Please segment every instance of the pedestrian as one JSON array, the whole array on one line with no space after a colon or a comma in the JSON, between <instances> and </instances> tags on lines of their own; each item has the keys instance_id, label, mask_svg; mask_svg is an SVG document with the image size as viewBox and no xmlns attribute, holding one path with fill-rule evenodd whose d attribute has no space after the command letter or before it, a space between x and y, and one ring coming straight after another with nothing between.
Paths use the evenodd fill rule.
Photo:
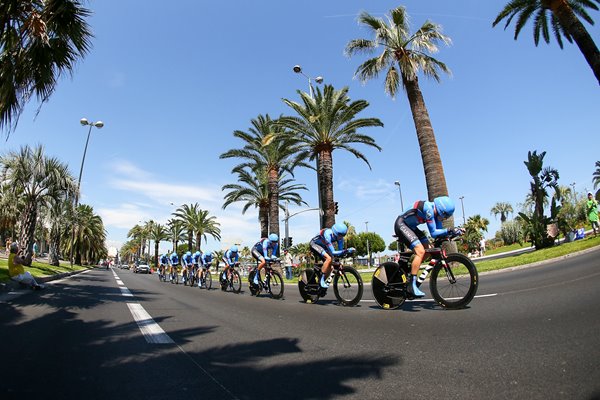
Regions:
<instances>
[{"instance_id":1,"label":"pedestrian","mask_svg":"<svg viewBox=\"0 0 600 400\"><path fill-rule=\"evenodd\" d=\"M285 270L286 279L291 280L293 277L292 271L293 259L291 255L287 249L285 250L284 251L284 256L283 258Z\"/></svg>"},{"instance_id":2,"label":"pedestrian","mask_svg":"<svg viewBox=\"0 0 600 400\"><path fill-rule=\"evenodd\" d=\"M34 278L29 272L24 270L24 265L31 265L31 254L24 259L19 253L19 247L17 242L13 242L10 247L10 253L8 259L8 263L9 275L12 280L21 284L28 286L32 289L39 290L44 288L44 286L37 283Z\"/></svg>"},{"instance_id":3,"label":"pedestrian","mask_svg":"<svg viewBox=\"0 0 600 400\"><path fill-rule=\"evenodd\" d=\"M10 252L10 248L12 241L12 237L8 237L8 239L6 241L6 254L8 255Z\"/></svg>"},{"instance_id":4,"label":"pedestrian","mask_svg":"<svg viewBox=\"0 0 600 400\"><path fill-rule=\"evenodd\" d=\"M586 207L589 223L590 221L595 236L597 236L598 232L600 229L599 223L598 208L598 203L591 192L588 192L588 199L586 203Z\"/></svg>"},{"instance_id":5,"label":"pedestrian","mask_svg":"<svg viewBox=\"0 0 600 400\"><path fill-rule=\"evenodd\" d=\"M486 242L484 238L482 237L479 244L479 249L480 257L484 255L486 248L485 249L486 243Z\"/></svg>"},{"instance_id":6,"label":"pedestrian","mask_svg":"<svg viewBox=\"0 0 600 400\"><path fill-rule=\"evenodd\" d=\"M36 256L37 258L38 248L37 242L34 242L33 247L33 260L36 261L37 261Z\"/></svg>"}]
</instances>

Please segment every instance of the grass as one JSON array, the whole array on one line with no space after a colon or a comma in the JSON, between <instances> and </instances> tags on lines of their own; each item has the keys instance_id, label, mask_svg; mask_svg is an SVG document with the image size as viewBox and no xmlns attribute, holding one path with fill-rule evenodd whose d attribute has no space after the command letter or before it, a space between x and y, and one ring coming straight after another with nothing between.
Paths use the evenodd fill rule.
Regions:
<instances>
[{"instance_id":1,"label":"grass","mask_svg":"<svg viewBox=\"0 0 600 400\"><path fill-rule=\"evenodd\" d=\"M517 243L510 245L506 246L502 246L494 249L488 250L486 250L484 255L487 255L485 256L501 253L530 247L532 245L529 243L524 243L522 244Z\"/></svg>"},{"instance_id":2,"label":"grass","mask_svg":"<svg viewBox=\"0 0 600 400\"><path fill-rule=\"evenodd\" d=\"M57 267L50 265L44 262L34 261L31 267L25 267L25 271L29 271L35 278L51 276L62 273L83 270L87 268L85 267L74 265L71 269L69 262L61 262L61 265ZM8 260L5 258L0 258L0 282L5 282L9 280L8 267Z\"/></svg>"}]
</instances>

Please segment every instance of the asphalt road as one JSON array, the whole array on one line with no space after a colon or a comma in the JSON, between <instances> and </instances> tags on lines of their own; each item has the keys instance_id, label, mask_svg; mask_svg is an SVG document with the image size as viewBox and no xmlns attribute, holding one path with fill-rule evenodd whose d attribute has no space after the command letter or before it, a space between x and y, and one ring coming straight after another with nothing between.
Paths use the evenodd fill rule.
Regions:
<instances>
[{"instance_id":1,"label":"asphalt road","mask_svg":"<svg viewBox=\"0 0 600 400\"><path fill-rule=\"evenodd\" d=\"M35 398L100 399L115 398L132 399L404 399L600 399L600 313L596 307L600 302L600 249L587 254L536 267L481 276L478 297L464 310L447 311L426 300L407 302L401 310L380 310L371 299L370 286L365 286L365 295L358 307L347 308L335 305L333 292L316 304L302 304L295 285L286 286L285 300L251 297L247 289L239 295L160 283L155 275L138 275L122 270L93 270L49 285L45 291L4 296L0 301L0 398Z\"/></svg>"}]
</instances>

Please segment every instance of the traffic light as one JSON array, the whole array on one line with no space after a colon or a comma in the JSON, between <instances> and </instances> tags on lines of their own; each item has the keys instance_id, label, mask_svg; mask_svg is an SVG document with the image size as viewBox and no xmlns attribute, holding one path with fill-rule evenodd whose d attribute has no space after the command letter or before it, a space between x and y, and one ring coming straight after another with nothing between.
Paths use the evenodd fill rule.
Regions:
<instances>
[{"instance_id":1,"label":"traffic light","mask_svg":"<svg viewBox=\"0 0 600 400\"><path fill-rule=\"evenodd\" d=\"M283 246L284 248L288 248L288 238L283 238Z\"/></svg>"},{"instance_id":2,"label":"traffic light","mask_svg":"<svg viewBox=\"0 0 600 400\"><path fill-rule=\"evenodd\" d=\"M292 247L292 237L289 237L288 240L288 246L286 247Z\"/></svg>"},{"instance_id":3,"label":"traffic light","mask_svg":"<svg viewBox=\"0 0 600 400\"><path fill-rule=\"evenodd\" d=\"M336 215L337 215L339 211L338 202L334 202L334 211Z\"/></svg>"}]
</instances>

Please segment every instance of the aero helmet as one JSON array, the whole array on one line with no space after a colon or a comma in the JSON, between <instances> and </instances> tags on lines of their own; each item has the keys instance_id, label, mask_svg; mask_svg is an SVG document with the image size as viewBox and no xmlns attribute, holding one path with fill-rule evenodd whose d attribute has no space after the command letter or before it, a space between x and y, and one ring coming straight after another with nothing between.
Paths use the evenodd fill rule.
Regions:
<instances>
[{"instance_id":1,"label":"aero helmet","mask_svg":"<svg viewBox=\"0 0 600 400\"><path fill-rule=\"evenodd\" d=\"M345 236L348 230L348 227L343 223L336 223L331 228L335 235L338 235Z\"/></svg>"},{"instance_id":2,"label":"aero helmet","mask_svg":"<svg viewBox=\"0 0 600 400\"><path fill-rule=\"evenodd\" d=\"M196 251L194 254L195 257L196 255L196 257L201 255L201 252L200 251Z\"/></svg>"},{"instance_id":3,"label":"aero helmet","mask_svg":"<svg viewBox=\"0 0 600 400\"><path fill-rule=\"evenodd\" d=\"M279 239L277 234L273 233L271 233L268 237L269 241L274 242L278 242L278 238Z\"/></svg>"},{"instance_id":4,"label":"aero helmet","mask_svg":"<svg viewBox=\"0 0 600 400\"><path fill-rule=\"evenodd\" d=\"M189 251L187 251L186 254L186 256L190 256L193 254Z\"/></svg>"},{"instance_id":5,"label":"aero helmet","mask_svg":"<svg viewBox=\"0 0 600 400\"><path fill-rule=\"evenodd\" d=\"M236 245L232 245L234 246L231 246L230 251L234 253L237 253L238 251L238 249Z\"/></svg>"},{"instance_id":6,"label":"aero helmet","mask_svg":"<svg viewBox=\"0 0 600 400\"><path fill-rule=\"evenodd\" d=\"M455 205L453 201L447 196L442 196L434 199L434 203L438 214L441 218L447 218L453 215L455 209Z\"/></svg>"}]
</instances>

